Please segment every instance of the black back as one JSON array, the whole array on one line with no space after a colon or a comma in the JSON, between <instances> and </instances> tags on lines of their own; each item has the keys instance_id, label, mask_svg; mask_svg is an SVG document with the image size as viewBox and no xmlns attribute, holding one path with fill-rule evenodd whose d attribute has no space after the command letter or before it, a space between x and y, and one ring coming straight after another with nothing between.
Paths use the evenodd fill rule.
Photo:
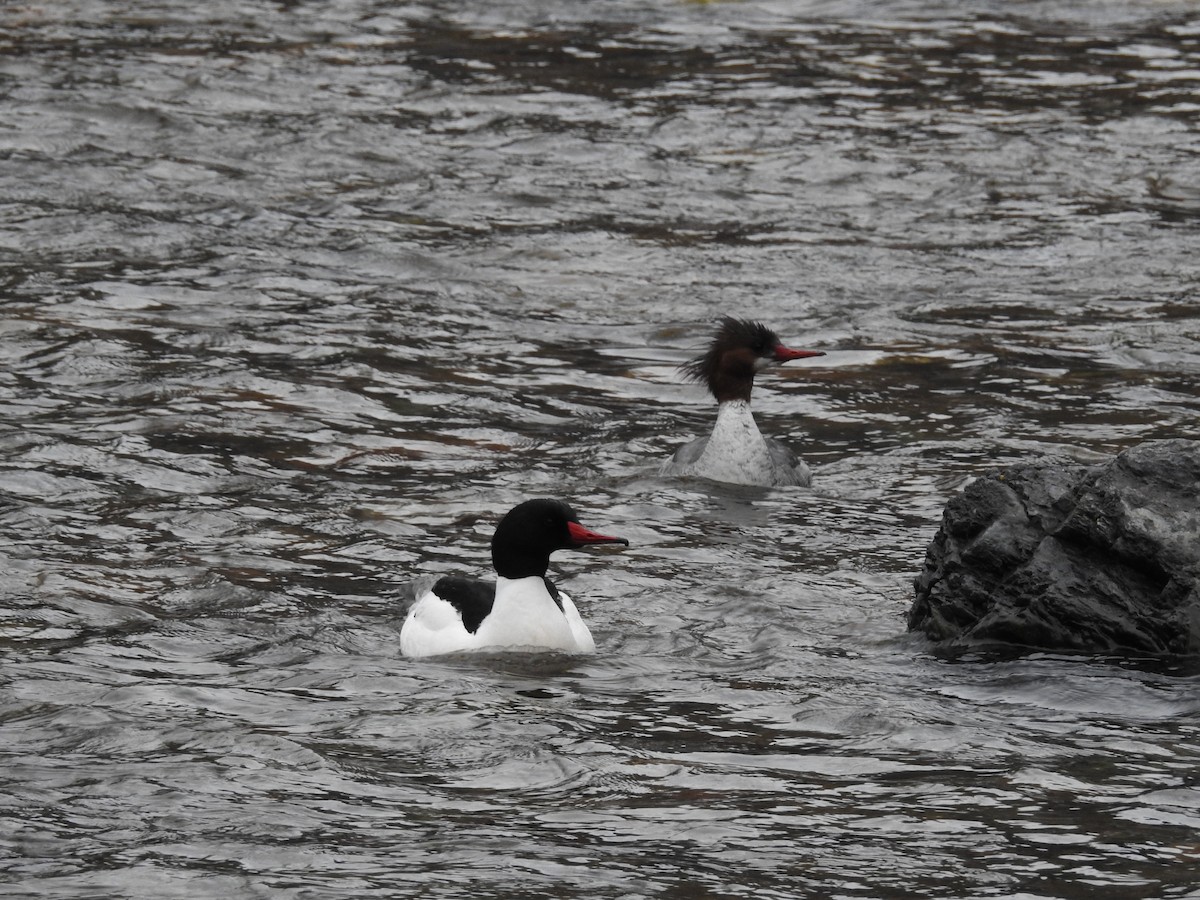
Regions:
<instances>
[{"instance_id":1,"label":"black back","mask_svg":"<svg viewBox=\"0 0 1200 900\"><path fill-rule=\"evenodd\" d=\"M492 609L495 597L496 583L462 576L444 576L434 584L433 592L456 609L462 619L464 627L470 633L475 633ZM563 607L560 595L556 587L549 579L543 576L548 591L561 611Z\"/></svg>"},{"instance_id":2,"label":"black back","mask_svg":"<svg viewBox=\"0 0 1200 900\"><path fill-rule=\"evenodd\" d=\"M444 576L435 583L432 590L437 596L449 603L457 610L467 631L473 634L493 608L496 587L495 583L477 579L459 576Z\"/></svg>"}]
</instances>

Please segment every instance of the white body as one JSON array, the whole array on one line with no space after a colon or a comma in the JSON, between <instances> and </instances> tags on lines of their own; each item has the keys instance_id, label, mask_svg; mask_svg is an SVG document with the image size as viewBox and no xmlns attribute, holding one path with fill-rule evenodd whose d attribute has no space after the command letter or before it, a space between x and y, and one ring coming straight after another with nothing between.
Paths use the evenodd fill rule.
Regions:
<instances>
[{"instance_id":1,"label":"white body","mask_svg":"<svg viewBox=\"0 0 1200 900\"><path fill-rule=\"evenodd\" d=\"M589 630L569 597L561 591L562 611L549 594L543 577L533 576L519 579L498 578L493 608L474 633L467 631L456 608L429 590L415 601L401 629L400 652L407 657L422 657L474 650L503 650L558 651L577 654L594 653L595 645Z\"/></svg>"},{"instance_id":2,"label":"white body","mask_svg":"<svg viewBox=\"0 0 1200 900\"><path fill-rule=\"evenodd\" d=\"M659 471L665 475L692 476L736 484L763 486L808 486L811 482L811 470L780 442L763 437L752 415L749 403L743 400L720 402L716 422L711 435L684 445Z\"/></svg>"}]
</instances>

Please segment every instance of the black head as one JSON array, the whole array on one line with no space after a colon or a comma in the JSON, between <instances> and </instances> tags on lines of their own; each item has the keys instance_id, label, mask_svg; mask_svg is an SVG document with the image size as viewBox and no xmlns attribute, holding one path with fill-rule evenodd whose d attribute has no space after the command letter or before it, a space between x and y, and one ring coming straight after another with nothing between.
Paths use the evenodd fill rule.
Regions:
<instances>
[{"instance_id":1,"label":"black head","mask_svg":"<svg viewBox=\"0 0 1200 900\"><path fill-rule=\"evenodd\" d=\"M500 576L511 579L532 576L546 576L550 554L558 550L577 549L588 544L619 543L629 546L627 540L593 532L581 525L573 508L565 502L552 499L536 499L523 502L508 512L498 525L491 542L493 565Z\"/></svg>"},{"instance_id":2,"label":"black head","mask_svg":"<svg viewBox=\"0 0 1200 900\"><path fill-rule=\"evenodd\" d=\"M761 322L723 317L713 340L705 354L680 366L686 377L706 385L719 402L730 400L749 400L755 373L770 364L789 360L825 355L822 351L793 350L783 345L776 333Z\"/></svg>"}]
</instances>

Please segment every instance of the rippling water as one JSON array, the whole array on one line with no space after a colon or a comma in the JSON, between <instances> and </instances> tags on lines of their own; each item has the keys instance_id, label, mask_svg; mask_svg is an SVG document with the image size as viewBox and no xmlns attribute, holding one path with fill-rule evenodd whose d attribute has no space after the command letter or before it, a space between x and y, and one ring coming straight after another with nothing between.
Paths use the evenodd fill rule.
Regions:
<instances>
[{"instance_id":1,"label":"rippling water","mask_svg":"<svg viewBox=\"0 0 1200 900\"><path fill-rule=\"evenodd\" d=\"M1045 655L944 659L902 630L914 576L947 496L982 469L1050 454L1091 460L1147 439L1194 435L1200 404L1200 18L1187 2L778 2L121 4L78 1L0 10L0 598L0 892L13 897L1200 897L1200 693L1194 665ZM497 516L531 494L569 497L591 526L629 537L630 551L561 554L554 566L598 638L596 657L404 661L397 654L399 611L414 576L484 568ZM762 378L754 401L763 430L791 441L817 469L814 489L767 491L657 478L656 463L712 422L711 404L675 372L727 312L765 319L790 343L830 352Z\"/></svg>"}]
</instances>

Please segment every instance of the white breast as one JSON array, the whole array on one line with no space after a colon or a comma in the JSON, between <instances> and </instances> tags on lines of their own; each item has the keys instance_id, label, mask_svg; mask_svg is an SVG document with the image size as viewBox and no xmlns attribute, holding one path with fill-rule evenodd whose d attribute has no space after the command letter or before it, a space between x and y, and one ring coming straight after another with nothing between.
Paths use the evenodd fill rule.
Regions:
<instances>
[{"instance_id":1,"label":"white breast","mask_svg":"<svg viewBox=\"0 0 1200 900\"><path fill-rule=\"evenodd\" d=\"M669 474L703 477L728 483L765 486L808 485L811 475L806 479L807 467L800 471L789 451L781 447L774 453L760 432L747 401L728 401L720 404L714 429L698 457L675 467Z\"/></svg>"}]
</instances>

